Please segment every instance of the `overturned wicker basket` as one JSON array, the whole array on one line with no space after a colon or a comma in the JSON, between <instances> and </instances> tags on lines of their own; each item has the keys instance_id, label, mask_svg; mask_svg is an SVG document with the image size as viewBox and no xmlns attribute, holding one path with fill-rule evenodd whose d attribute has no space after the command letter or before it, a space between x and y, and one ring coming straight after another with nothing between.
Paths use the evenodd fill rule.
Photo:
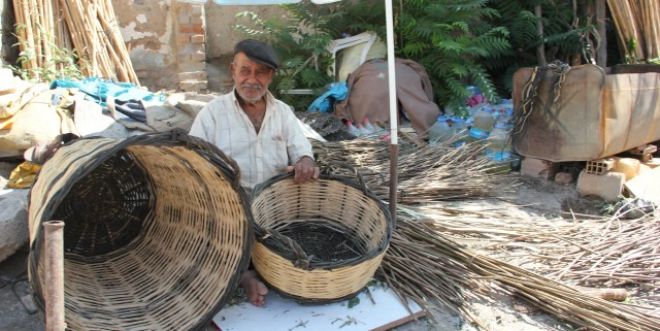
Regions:
<instances>
[{"instance_id":1,"label":"overturned wicker basket","mask_svg":"<svg viewBox=\"0 0 660 331\"><path fill-rule=\"evenodd\" d=\"M256 188L253 194L252 211L255 220L257 240L252 255L254 267L267 284L283 294L303 302L330 302L351 297L358 293L371 279L379 265L388 247L391 236L392 222L389 212L382 202L360 185L346 179L327 177L301 185L295 184L291 175L277 176Z\"/></svg>"},{"instance_id":2,"label":"overturned wicker basket","mask_svg":"<svg viewBox=\"0 0 660 331\"><path fill-rule=\"evenodd\" d=\"M64 244L65 315L68 328L74 330L186 330L202 328L222 306L237 287L241 271L247 267L252 243L252 222L247 199L239 185L237 165L213 146L181 132L166 133L133 137L123 141L101 138L83 139L64 146L43 167L31 192L29 214L31 248L29 260L30 281L39 304L43 305L45 287L48 281L44 266L44 236L41 225L45 221L56 219L65 221Z\"/></svg>"}]
</instances>

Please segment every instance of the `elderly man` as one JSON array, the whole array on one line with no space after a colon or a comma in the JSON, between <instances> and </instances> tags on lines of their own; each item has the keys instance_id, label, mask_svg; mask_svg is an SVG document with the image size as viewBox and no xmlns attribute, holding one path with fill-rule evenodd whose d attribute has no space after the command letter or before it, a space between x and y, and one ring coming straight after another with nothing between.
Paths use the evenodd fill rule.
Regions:
<instances>
[{"instance_id":1,"label":"elderly man","mask_svg":"<svg viewBox=\"0 0 660 331\"><path fill-rule=\"evenodd\" d=\"M294 181L301 183L318 178L320 170L315 166L311 145L304 135L290 106L274 98L268 89L278 66L277 58L271 46L255 40L247 39L235 44L233 63L229 66L235 86L232 91L213 100L197 115L190 131L191 135L199 137L213 144L236 161L241 171L241 185L248 189L284 171L294 171ZM264 304L264 297L267 293L267 288L257 277L253 270L249 270L242 277L241 284L244 288L251 303L260 306Z\"/></svg>"}]
</instances>

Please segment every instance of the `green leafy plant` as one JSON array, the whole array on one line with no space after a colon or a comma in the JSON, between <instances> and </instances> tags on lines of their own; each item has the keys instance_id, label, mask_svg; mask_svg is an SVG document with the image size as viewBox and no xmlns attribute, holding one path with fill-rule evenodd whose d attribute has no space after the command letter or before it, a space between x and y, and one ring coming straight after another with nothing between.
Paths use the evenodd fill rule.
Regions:
<instances>
[{"instance_id":1,"label":"green leafy plant","mask_svg":"<svg viewBox=\"0 0 660 331\"><path fill-rule=\"evenodd\" d=\"M498 97L494 84L484 64L510 52L509 31L504 27L490 25L486 19L500 16L495 9L486 7L487 0L445 0L441 1L417 0L407 2L397 9L399 13L398 38L401 44L398 52L399 56L412 59L424 65L430 76L438 104L450 106L455 112L464 114L466 110L465 100L469 95L466 85L475 85L480 89L486 98L492 102L497 101Z\"/></svg>"},{"instance_id":2,"label":"green leafy plant","mask_svg":"<svg viewBox=\"0 0 660 331\"><path fill-rule=\"evenodd\" d=\"M484 19L498 16L497 10L486 7L487 0L410 0L395 2L395 25L397 56L415 60L424 66L429 74L435 93L435 100L440 106L447 105L463 115L466 111L465 100L469 95L467 85L476 85L489 100L496 101L498 96L487 69L483 64L510 51L507 28L492 26ZM286 22L263 21L253 14L241 14L251 20L251 26L236 26L238 30L248 35L271 41L285 61L276 89L287 89L295 86L315 88L321 87L332 80L326 73L330 58L325 47L330 40L367 31L374 31L385 40L385 12L383 1L343 1L331 6L317 6L305 1L299 4L285 6L291 16Z\"/></svg>"},{"instance_id":3,"label":"green leafy plant","mask_svg":"<svg viewBox=\"0 0 660 331\"><path fill-rule=\"evenodd\" d=\"M591 1L585 1L573 4L569 1L517 0L491 0L487 6L498 11L501 15L491 17L490 22L494 25L506 28L509 32L509 38L512 49L501 56L485 63L489 71L497 77L498 85L503 92L510 92L512 88L512 75L520 67L539 65L536 52L539 45L543 44L547 63L559 60L565 63L574 63L581 58L590 63L593 59L595 49L600 39L593 16L586 9ZM542 14L540 19L534 14L535 6L540 6ZM543 36L538 35L537 28L540 23L543 27Z\"/></svg>"},{"instance_id":4,"label":"green leafy plant","mask_svg":"<svg viewBox=\"0 0 660 331\"><path fill-rule=\"evenodd\" d=\"M35 49L23 47L23 49L19 54L17 60L18 66L11 67L18 76L25 80L35 80L47 82L57 79L63 78L74 79L82 79L83 76L77 63L78 57L75 52L69 49L59 47L47 36L42 39L48 44L50 51L50 58L46 59L39 59L44 63L40 66L34 67L30 67L25 64L37 60L37 56ZM16 26L17 31L26 28L18 23ZM20 42L12 46L18 47Z\"/></svg>"}]
</instances>

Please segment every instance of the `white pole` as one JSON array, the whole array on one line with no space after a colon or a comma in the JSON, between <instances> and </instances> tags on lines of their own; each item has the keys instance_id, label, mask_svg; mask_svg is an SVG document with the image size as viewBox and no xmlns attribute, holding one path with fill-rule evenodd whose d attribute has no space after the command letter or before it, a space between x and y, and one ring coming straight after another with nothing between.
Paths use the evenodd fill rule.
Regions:
<instances>
[{"instance_id":1,"label":"white pole","mask_svg":"<svg viewBox=\"0 0 660 331\"><path fill-rule=\"evenodd\" d=\"M398 115L396 91L395 57L394 44L394 33L392 0L385 0L386 14L387 43L388 65L388 84L389 94L390 124L390 144L389 148L390 154L390 181L389 204L391 216L395 225L397 220L398 176L397 168L399 151L398 140Z\"/></svg>"},{"instance_id":2,"label":"white pole","mask_svg":"<svg viewBox=\"0 0 660 331\"><path fill-rule=\"evenodd\" d=\"M388 63L388 75L389 97L390 119L390 127L391 145L398 145L398 137L397 135L398 119L396 89L395 61L394 40L393 12L392 7L392 0L385 0L386 14L387 47Z\"/></svg>"}]
</instances>

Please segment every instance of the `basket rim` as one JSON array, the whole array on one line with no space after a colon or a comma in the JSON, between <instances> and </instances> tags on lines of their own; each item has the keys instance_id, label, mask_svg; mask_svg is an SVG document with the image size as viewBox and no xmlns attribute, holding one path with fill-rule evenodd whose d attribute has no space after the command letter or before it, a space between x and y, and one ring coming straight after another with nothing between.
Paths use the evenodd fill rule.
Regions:
<instances>
[{"instance_id":1,"label":"basket rim","mask_svg":"<svg viewBox=\"0 0 660 331\"><path fill-rule=\"evenodd\" d=\"M205 316L201 316L198 323L191 328L191 330L203 330L208 323L215 315L233 296L233 291L239 284L243 272L248 268L254 243L255 223L251 211L250 196L240 184L240 171L236 162L225 154L216 146L200 138L189 135L186 131L177 128L170 131L151 133L133 136L122 140L98 136L92 136L74 140L62 145L66 146L74 144L80 140L106 140L114 146L94 155L89 161L72 173L70 177L75 179L68 181L61 189L54 193L52 197L45 206L34 237L30 239L29 255L27 260L29 282L38 286L40 282L32 280L39 274L38 258L44 238L41 224L49 220L55 211L53 206L61 204L62 200L67 196L75 184L82 178L88 175L104 162L126 148L133 145L170 146L182 146L193 150L206 160L218 168L225 176L231 186L240 195L240 201L243 206L247 220L245 228L247 237L241 249L243 253L236 272L227 282L227 290ZM66 254L67 258L72 258L78 260L90 261L107 259L122 254L125 249L87 257L76 254ZM40 291L35 290L32 295L37 306L43 311L45 307L45 302L40 295ZM32 189L28 193L28 211L30 210ZM123 248L132 247L137 244L134 240ZM39 172L35 177L35 183L39 178ZM95 153L91 151L87 156Z\"/></svg>"},{"instance_id":2,"label":"basket rim","mask_svg":"<svg viewBox=\"0 0 660 331\"><path fill-rule=\"evenodd\" d=\"M336 181L359 190L364 194L375 202L383 213L386 219L386 225L387 227L385 237L377 247L360 256L340 261L330 265L317 266L314 262L310 262L306 268L294 267L303 270L311 270L318 269L330 271L337 268L357 265L365 261L372 259L387 250L392 236L394 226L390 211L381 200L366 187L363 182L357 182L350 177L326 174L321 174L317 180L327 180ZM252 192L251 197L252 203L264 191L276 183L293 178L294 173L286 173L275 176L264 182L256 186ZM284 256L283 253L265 244L263 238L266 233L265 229L255 222L254 224L256 241L275 254L283 258L292 262L290 257Z\"/></svg>"}]
</instances>

